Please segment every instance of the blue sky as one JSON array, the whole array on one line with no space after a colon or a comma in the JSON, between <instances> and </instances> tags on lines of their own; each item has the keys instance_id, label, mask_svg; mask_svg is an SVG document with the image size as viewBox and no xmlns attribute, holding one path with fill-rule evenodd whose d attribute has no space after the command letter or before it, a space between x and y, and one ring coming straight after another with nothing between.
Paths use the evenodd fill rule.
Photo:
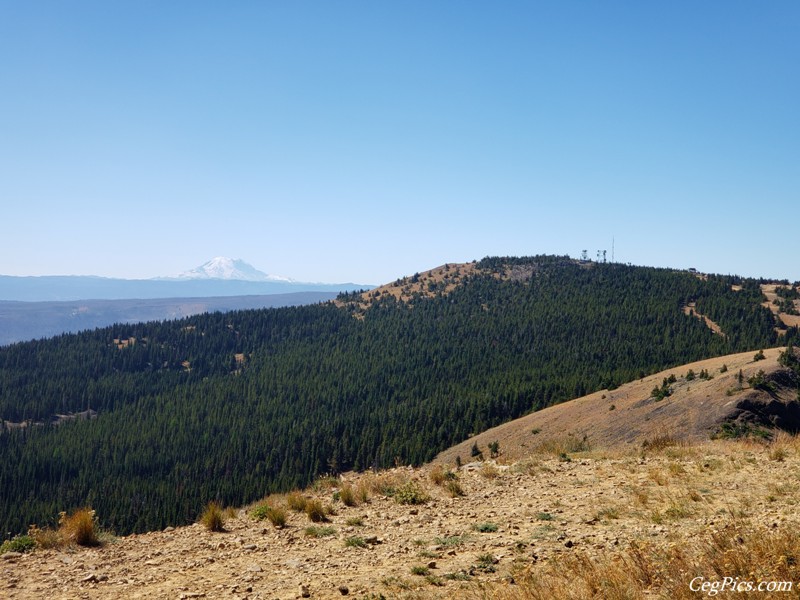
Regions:
<instances>
[{"instance_id":1,"label":"blue sky","mask_svg":"<svg viewBox=\"0 0 800 600\"><path fill-rule=\"evenodd\" d=\"M800 2L787 2L394 2L0 1L0 275L86 274L139 278L179 273L220 255L244 259L263 271L310 281L380 283L442 264L499 255L607 253L621 262L800 280Z\"/></svg>"}]
</instances>

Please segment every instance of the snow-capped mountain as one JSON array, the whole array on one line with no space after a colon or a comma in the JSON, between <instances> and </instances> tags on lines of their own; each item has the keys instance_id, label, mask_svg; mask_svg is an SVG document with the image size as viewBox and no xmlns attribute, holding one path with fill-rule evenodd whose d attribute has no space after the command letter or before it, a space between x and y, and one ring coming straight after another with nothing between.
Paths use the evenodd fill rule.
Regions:
<instances>
[{"instance_id":1,"label":"snow-capped mountain","mask_svg":"<svg viewBox=\"0 0 800 600\"><path fill-rule=\"evenodd\" d=\"M224 257L216 257L202 265L191 270L178 274L175 279L205 279L232 280L262 282L271 281L292 282L290 278L267 274L255 268L243 260Z\"/></svg>"}]
</instances>

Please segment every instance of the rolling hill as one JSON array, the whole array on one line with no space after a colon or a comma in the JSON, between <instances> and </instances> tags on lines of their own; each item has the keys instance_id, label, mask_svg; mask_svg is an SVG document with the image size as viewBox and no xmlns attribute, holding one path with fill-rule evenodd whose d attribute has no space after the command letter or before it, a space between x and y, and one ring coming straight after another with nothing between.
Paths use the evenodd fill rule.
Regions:
<instances>
[{"instance_id":1,"label":"rolling hill","mask_svg":"<svg viewBox=\"0 0 800 600\"><path fill-rule=\"evenodd\" d=\"M489 443L497 442L507 460L519 460L537 447L568 445L612 449L640 446L644 440L667 437L681 443L695 443L717 437L729 437L765 434L775 428L794 433L800 431L800 373L778 362L783 349L775 348L756 354L748 352L702 360L648 376L611 390L601 390L574 400L546 408L483 432L439 454L434 462L454 463L457 456L469 461L475 445L488 455ZM668 395L654 394L657 389L668 389Z\"/></svg>"}]
</instances>

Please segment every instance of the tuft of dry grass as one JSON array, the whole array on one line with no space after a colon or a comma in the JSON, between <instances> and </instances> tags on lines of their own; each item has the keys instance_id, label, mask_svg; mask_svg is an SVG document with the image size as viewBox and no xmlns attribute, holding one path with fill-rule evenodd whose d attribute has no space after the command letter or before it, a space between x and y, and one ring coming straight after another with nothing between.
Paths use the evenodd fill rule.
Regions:
<instances>
[{"instance_id":1,"label":"tuft of dry grass","mask_svg":"<svg viewBox=\"0 0 800 600\"><path fill-rule=\"evenodd\" d=\"M466 495L466 493L461 485L456 479L448 481L445 485L444 488L448 495L452 498L460 497Z\"/></svg>"},{"instance_id":2,"label":"tuft of dry grass","mask_svg":"<svg viewBox=\"0 0 800 600\"><path fill-rule=\"evenodd\" d=\"M305 506L305 513L311 521L316 523L328 521L327 512L323 506L322 502L318 499L307 499Z\"/></svg>"},{"instance_id":3,"label":"tuft of dry grass","mask_svg":"<svg viewBox=\"0 0 800 600\"><path fill-rule=\"evenodd\" d=\"M95 511L88 507L77 510L69 516L64 512L60 512L59 523L59 534L61 539L67 544L72 543L82 546L96 546L100 544L98 537L98 532Z\"/></svg>"},{"instance_id":4,"label":"tuft of dry grass","mask_svg":"<svg viewBox=\"0 0 800 600\"><path fill-rule=\"evenodd\" d=\"M796 436L790 436L784 432L779 432L769 445L768 457L771 461L782 462L790 456L790 450L797 452L798 444Z\"/></svg>"},{"instance_id":5,"label":"tuft of dry grass","mask_svg":"<svg viewBox=\"0 0 800 600\"><path fill-rule=\"evenodd\" d=\"M348 484L343 484L339 491L339 498L345 506L352 507L359 506L357 505L361 503L356 492L352 485Z\"/></svg>"},{"instance_id":6,"label":"tuft of dry grass","mask_svg":"<svg viewBox=\"0 0 800 600\"><path fill-rule=\"evenodd\" d=\"M225 519L225 514L220 504L215 501L210 501L200 517L199 521L208 531L215 532L221 532L225 531L224 527Z\"/></svg>"},{"instance_id":7,"label":"tuft of dry grass","mask_svg":"<svg viewBox=\"0 0 800 600\"><path fill-rule=\"evenodd\" d=\"M285 508L277 504L274 498L270 497L252 509L251 514L254 518L261 520L268 519L275 528L282 528L286 525L288 518L287 512Z\"/></svg>"},{"instance_id":8,"label":"tuft of dry grass","mask_svg":"<svg viewBox=\"0 0 800 600\"><path fill-rule=\"evenodd\" d=\"M439 486L443 486L447 481L455 478L455 474L449 470L445 470L441 464L436 464L431 470L429 474L429 478L435 485Z\"/></svg>"},{"instance_id":9,"label":"tuft of dry grass","mask_svg":"<svg viewBox=\"0 0 800 600\"><path fill-rule=\"evenodd\" d=\"M364 504L369 502L369 491L367 487L363 482L359 482L355 490L355 495L357 503Z\"/></svg>"},{"instance_id":10,"label":"tuft of dry grass","mask_svg":"<svg viewBox=\"0 0 800 600\"><path fill-rule=\"evenodd\" d=\"M297 491L293 491L286 495L286 501L288 508L296 512L305 512L308 499L299 492Z\"/></svg>"}]
</instances>

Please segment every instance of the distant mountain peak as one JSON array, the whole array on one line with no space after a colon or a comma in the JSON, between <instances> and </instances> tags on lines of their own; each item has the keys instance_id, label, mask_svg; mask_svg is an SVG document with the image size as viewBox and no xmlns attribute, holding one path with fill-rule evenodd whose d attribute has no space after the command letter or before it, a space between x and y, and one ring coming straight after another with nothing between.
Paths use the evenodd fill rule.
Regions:
<instances>
[{"instance_id":1,"label":"distant mountain peak","mask_svg":"<svg viewBox=\"0 0 800 600\"><path fill-rule=\"evenodd\" d=\"M233 259L226 257L216 257L193 269L181 273L175 278L182 279L206 279L252 281L276 281L291 282L292 280L285 277L267 274L257 269L248 263L240 259Z\"/></svg>"}]
</instances>

